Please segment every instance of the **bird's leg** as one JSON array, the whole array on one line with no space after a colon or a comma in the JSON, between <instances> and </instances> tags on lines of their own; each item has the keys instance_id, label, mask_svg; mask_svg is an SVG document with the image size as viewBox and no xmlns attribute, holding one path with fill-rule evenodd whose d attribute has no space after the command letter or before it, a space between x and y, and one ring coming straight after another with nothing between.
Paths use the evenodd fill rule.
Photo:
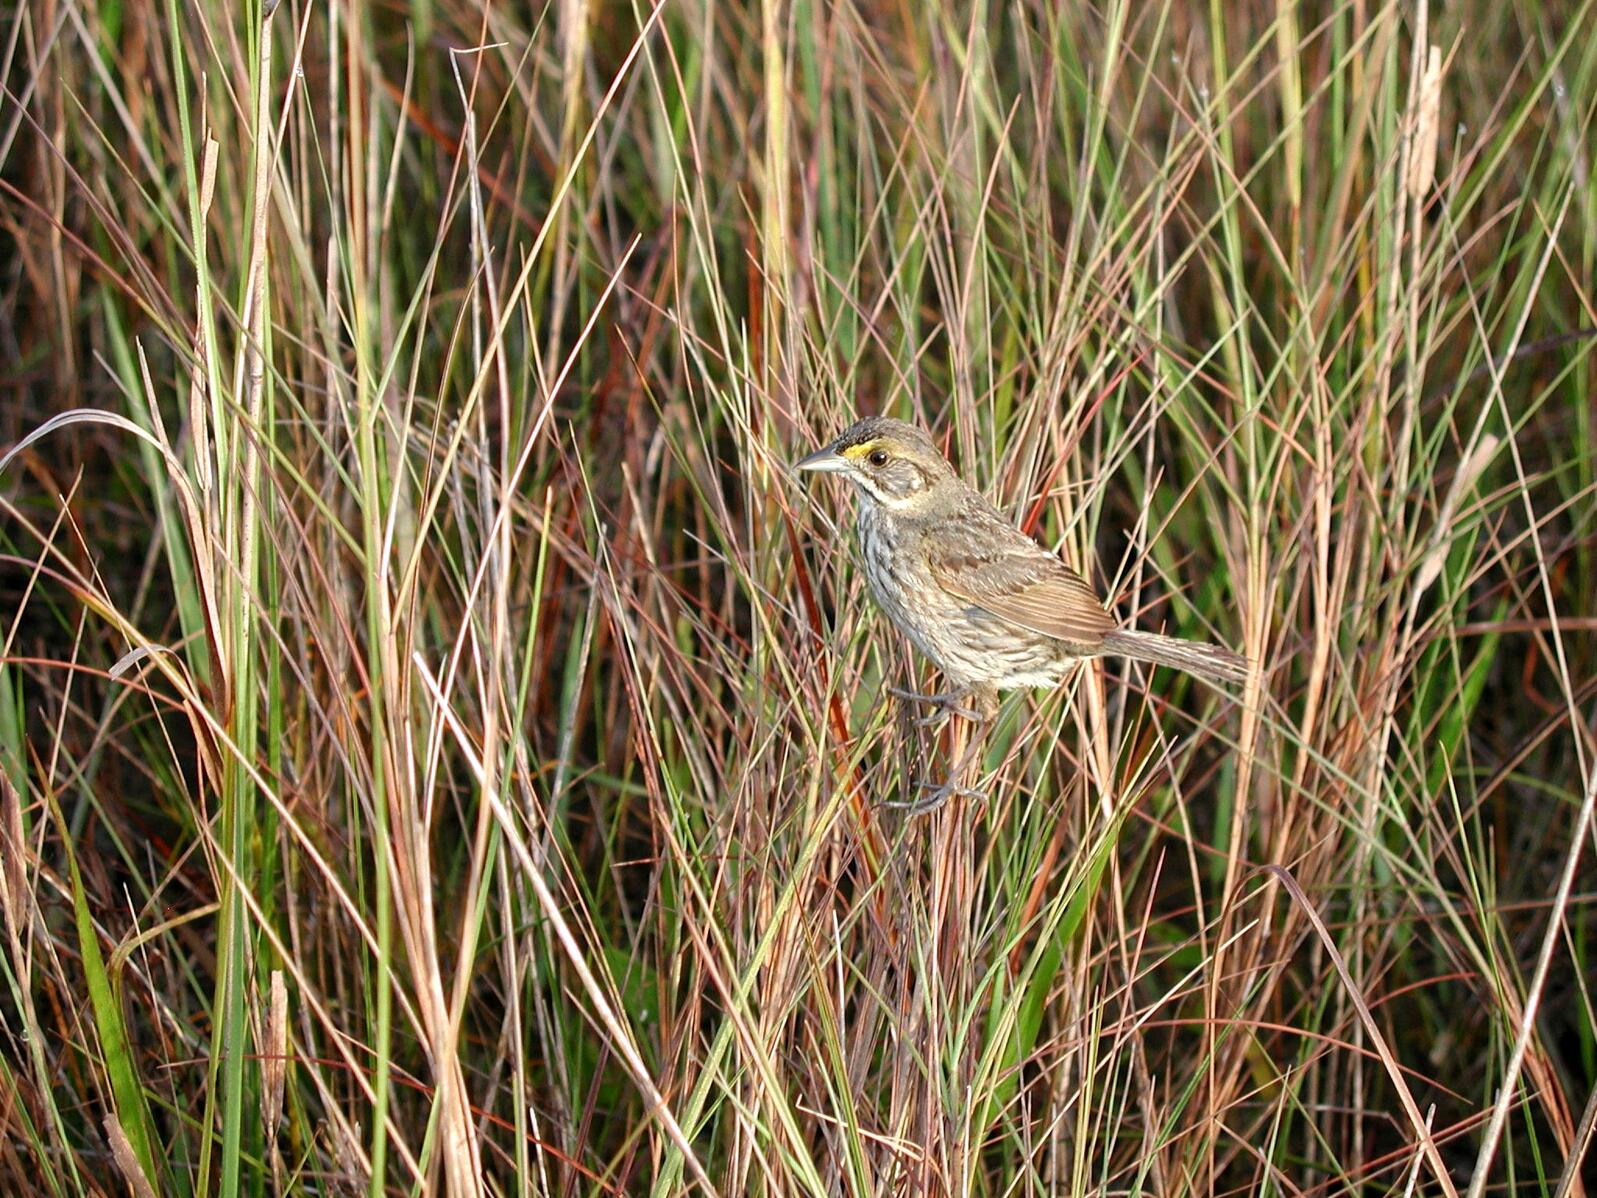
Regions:
<instances>
[{"instance_id":1,"label":"bird's leg","mask_svg":"<svg viewBox=\"0 0 1597 1198\"><path fill-rule=\"evenodd\" d=\"M962 784L961 780L974 759L978 759L985 739L981 734L996 715L996 693L990 688L978 688L967 694L974 701L975 711L970 713L961 712L970 723L955 726L951 749L956 759L947 780L939 784L921 781L917 788L929 792L916 799L899 802L886 802L885 806L903 810L912 816L927 814L937 810L954 797L983 798L985 793Z\"/></svg>"},{"instance_id":2,"label":"bird's leg","mask_svg":"<svg viewBox=\"0 0 1597 1198\"><path fill-rule=\"evenodd\" d=\"M967 720L978 721L983 718L983 713L975 708L963 705L972 693L967 689L959 689L938 693L920 693L889 685L887 689L890 694L904 702L931 706L936 709L931 714L917 718L914 722L919 726L934 726L953 716L959 716Z\"/></svg>"},{"instance_id":3,"label":"bird's leg","mask_svg":"<svg viewBox=\"0 0 1597 1198\"><path fill-rule=\"evenodd\" d=\"M982 742L973 736L962 750L947 780L939 784L926 781L919 782L916 787L925 793L917 798L905 801L889 801L882 805L904 811L912 816L929 814L939 809L955 796L979 800L985 797L985 792L963 785L960 780L971 760L976 754Z\"/></svg>"},{"instance_id":4,"label":"bird's leg","mask_svg":"<svg viewBox=\"0 0 1597 1198\"><path fill-rule=\"evenodd\" d=\"M919 784L927 793L914 800L885 802L883 806L904 811L912 817L929 814L939 809L955 796L979 800L985 798L985 792L963 786L951 780L940 784L925 782Z\"/></svg>"},{"instance_id":5,"label":"bird's leg","mask_svg":"<svg viewBox=\"0 0 1597 1198\"><path fill-rule=\"evenodd\" d=\"M891 685L885 689L893 696L903 701L946 708L955 705L967 695L968 691L962 688L936 693L922 693Z\"/></svg>"}]
</instances>

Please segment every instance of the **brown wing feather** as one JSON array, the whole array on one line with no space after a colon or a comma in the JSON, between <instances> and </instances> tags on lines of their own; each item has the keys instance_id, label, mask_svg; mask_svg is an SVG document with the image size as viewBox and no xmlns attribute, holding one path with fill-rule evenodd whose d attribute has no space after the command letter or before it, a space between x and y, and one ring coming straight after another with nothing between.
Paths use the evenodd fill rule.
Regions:
<instances>
[{"instance_id":1,"label":"brown wing feather","mask_svg":"<svg viewBox=\"0 0 1597 1198\"><path fill-rule=\"evenodd\" d=\"M1002 524L1002 533L991 527L980 530L983 536L952 538L969 544L936 546L929 554L930 571L946 591L1006 621L1041 634L1076 644L1097 645L1116 624L1087 582L1013 526Z\"/></svg>"}]
</instances>

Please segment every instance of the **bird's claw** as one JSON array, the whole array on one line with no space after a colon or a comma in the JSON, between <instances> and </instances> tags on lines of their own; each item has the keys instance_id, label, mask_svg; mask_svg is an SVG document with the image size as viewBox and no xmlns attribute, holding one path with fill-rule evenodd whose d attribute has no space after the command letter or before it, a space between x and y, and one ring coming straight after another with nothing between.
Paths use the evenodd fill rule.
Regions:
<instances>
[{"instance_id":1,"label":"bird's claw","mask_svg":"<svg viewBox=\"0 0 1597 1198\"><path fill-rule=\"evenodd\" d=\"M939 709L928 715L917 717L913 720L914 726L927 728L939 726L951 718L956 716L972 722L979 722L981 718L980 713L966 707L950 704Z\"/></svg>"},{"instance_id":2,"label":"bird's claw","mask_svg":"<svg viewBox=\"0 0 1597 1198\"><path fill-rule=\"evenodd\" d=\"M918 788L930 792L918 799L899 801L885 801L882 805L888 808L904 811L912 817L932 813L944 806L951 798L960 797L981 801L986 797L985 792L961 785L952 781L939 784L921 782Z\"/></svg>"},{"instance_id":3,"label":"bird's claw","mask_svg":"<svg viewBox=\"0 0 1597 1198\"><path fill-rule=\"evenodd\" d=\"M925 727L934 726L956 716L975 722L981 719L981 714L972 708L962 705L961 701L967 697L965 692L955 691L933 694L924 694L889 685L887 689L890 694L904 702L928 705L938 709L929 715L918 717L914 722L916 726Z\"/></svg>"},{"instance_id":4,"label":"bird's claw","mask_svg":"<svg viewBox=\"0 0 1597 1198\"><path fill-rule=\"evenodd\" d=\"M925 693L912 691L901 687L890 685L886 687L889 694L904 701L941 706L946 706L963 698L965 692L957 690L938 693Z\"/></svg>"}]
</instances>

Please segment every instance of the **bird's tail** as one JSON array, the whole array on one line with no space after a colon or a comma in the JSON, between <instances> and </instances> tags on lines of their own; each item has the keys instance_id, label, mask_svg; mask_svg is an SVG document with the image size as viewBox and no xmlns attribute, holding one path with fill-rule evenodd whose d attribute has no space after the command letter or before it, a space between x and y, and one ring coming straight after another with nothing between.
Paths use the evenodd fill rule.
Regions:
<instances>
[{"instance_id":1,"label":"bird's tail","mask_svg":"<svg viewBox=\"0 0 1597 1198\"><path fill-rule=\"evenodd\" d=\"M1101 653L1122 655L1135 660L1172 667L1218 682L1243 682L1247 677L1249 665L1248 659L1221 646L1175 638L1149 632L1130 629L1117 629L1106 634L1101 646Z\"/></svg>"}]
</instances>

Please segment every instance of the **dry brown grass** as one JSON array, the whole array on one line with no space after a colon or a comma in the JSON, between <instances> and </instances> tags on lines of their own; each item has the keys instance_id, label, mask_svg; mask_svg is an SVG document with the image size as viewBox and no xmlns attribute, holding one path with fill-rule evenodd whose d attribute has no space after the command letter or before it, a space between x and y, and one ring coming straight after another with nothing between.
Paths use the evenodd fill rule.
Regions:
<instances>
[{"instance_id":1,"label":"dry brown grass","mask_svg":"<svg viewBox=\"0 0 1597 1198\"><path fill-rule=\"evenodd\" d=\"M1102 7L833 4L282 5L265 26L253 5L52 2L4 17L0 445L22 444L0 473L0 1189L16 1193L1057 1194L1581 1194L1597 1084L1597 1023L1589 997L1597 648L1592 339L1597 197L1590 175L1597 53L1591 4ZM884 688L929 678L872 610L852 560L844 496L799 485L785 464L859 413L881 409L922 421L1005 507L1100 581L1128 620L1234 644L1261 664L1240 695L1110 662L1056 693L1010 699L978 772L987 797L914 822L885 808L951 746L901 719Z\"/></svg>"}]
</instances>

